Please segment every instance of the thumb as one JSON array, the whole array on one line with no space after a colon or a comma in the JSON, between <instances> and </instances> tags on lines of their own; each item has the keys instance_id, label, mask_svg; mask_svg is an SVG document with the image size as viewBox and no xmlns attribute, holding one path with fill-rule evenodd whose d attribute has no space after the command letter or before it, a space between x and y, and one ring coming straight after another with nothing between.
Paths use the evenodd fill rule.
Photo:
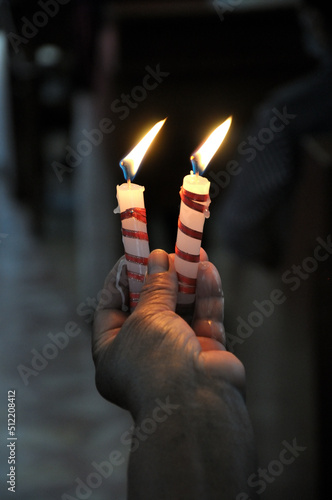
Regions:
<instances>
[{"instance_id":1,"label":"thumb","mask_svg":"<svg viewBox=\"0 0 332 500\"><path fill-rule=\"evenodd\" d=\"M156 312L168 310L175 310L176 305L178 284L173 259L169 257L165 251L161 250L155 250L150 253L148 264L148 273L141 293L139 302L136 308L136 312L144 309L149 312Z\"/></svg>"}]
</instances>

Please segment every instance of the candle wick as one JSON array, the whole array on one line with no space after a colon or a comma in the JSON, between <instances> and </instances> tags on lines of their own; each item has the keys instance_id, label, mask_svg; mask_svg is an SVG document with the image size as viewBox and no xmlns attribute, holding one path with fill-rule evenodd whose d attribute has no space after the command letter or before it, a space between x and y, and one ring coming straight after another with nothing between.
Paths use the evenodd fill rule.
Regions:
<instances>
[{"instance_id":1,"label":"candle wick","mask_svg":"<svg viewBox=\"0 0 332 500\"><path fill-rule=\"evenodd\" d=\"M128 177L127 183L128 189L131 189L131 181Z\"/></svg>"}]
</instances>

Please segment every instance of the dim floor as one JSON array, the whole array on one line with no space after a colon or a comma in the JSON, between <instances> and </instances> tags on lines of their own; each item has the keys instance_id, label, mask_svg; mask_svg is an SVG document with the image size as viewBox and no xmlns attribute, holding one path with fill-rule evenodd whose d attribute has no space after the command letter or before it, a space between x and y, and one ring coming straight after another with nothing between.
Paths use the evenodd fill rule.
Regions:
<instances>
[{"instance_id":1,"label":"dim floor","mask_svg":"<svg viewBox=\"0 0 332 500\"><path fill-rule=\"evenodd\" d=\"M70 248L65 244L52 248L52 244L35 239L30 232L30 221L26 211L13 200L6 177L0 175L0 284L1 348L0 352L1 432L0 466L1 472L1 498L13 498L4 479L9 471L6 410L7 404L7 391L11 390L16 392L16 498L20 500L75 498L91 498L91 500L124 499L127 458L127 448L121 442L121 434L129 429L131 421L126 413L103 400L96 391L94 384L94 370L90 352L90 324L79 316L77 308L80 303L71 287ZM97 473L93 463L106 462L114 449L120 453L119 464L107 480L98 475L92 476L91 488L83 486L91 473Z\"/></svg>"}]
</instances>

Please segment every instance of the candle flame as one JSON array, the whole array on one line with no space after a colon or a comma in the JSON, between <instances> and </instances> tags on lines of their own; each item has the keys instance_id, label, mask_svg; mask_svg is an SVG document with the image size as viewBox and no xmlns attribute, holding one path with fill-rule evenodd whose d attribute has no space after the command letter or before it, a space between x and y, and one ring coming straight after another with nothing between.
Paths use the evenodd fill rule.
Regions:
<instances>
[{"instance_id":1,"label":"candle flame","mask_svg":"<svg viewBox=\"0 0 332 500\"><path fill-rule=\"evenodd\" d=\"M203 144L190 158L192 162L194 173L199 173L201 176L208 165L210 161L220 146L224 139L230 127L232 121L232 117L230 117L226 120L213 131Z\"/></svg>"},{"instance_id":2,"label":"candle flame","mask_svg":"<svg viewBox=\"0 0 332 500\"><path fill-rule=\"evenodd\" d=\"M137 172L143 158L152 142L158 133L165 122L166 118L158 122L157 122L141 140L127 156L121 160L120 165L124 173L125 178L127 181L133 180Z\"/></svg>"}]
</instances>

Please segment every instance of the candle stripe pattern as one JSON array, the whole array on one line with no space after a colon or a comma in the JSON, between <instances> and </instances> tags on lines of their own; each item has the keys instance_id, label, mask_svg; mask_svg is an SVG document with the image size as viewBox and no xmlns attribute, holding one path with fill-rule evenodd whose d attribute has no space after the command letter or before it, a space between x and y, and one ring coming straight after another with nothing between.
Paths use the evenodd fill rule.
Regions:
<instances>
[{"instance_id":1,"label":"candle stripe pattern","mask_svg":"<svg viewBox=\"0 0 332 500\"><path fill-rule=\"evenodd\" d=\"M135 208L131 208L124 211L120 214L121 221L132 218L134 218L139 221L146 224L147 222L146 213L146 209L144 208L137 207Z\"/></svg>"},{"instance_id":2,"label":"candle stripe pattern","mask_svg":"<svg viewBox=\"0 0 332 500\"><path fill-rule=\"evenodd\" d=\"M189 294L194 294L195 292L196 285L197 279L187 277L179 273L177 273L179 283L178 287L178 291L182 293Z\"/></svg>"},{"instance_id":3,"label":"candle stripe pattern","mask_svg":"<svg viewBox=\"0 0 332 500\"><path fill-rule=\"evenodd\" d=\"M148 258L143 257L139 256L135 256L128 253L125 253L126 260L129 262L132 262L137 264L141 264L147 266L148 260Z\"/></svg>"},{"instance_id":4,"label":"candle stripe pattern","mask_svg":"<svg viewBox=\"0 0 332 500\"><path fill-rule=\"evenodd\" d=\"M135 273L131 271L127 271L127 274L128 278L143 282L146 276L141 273ZM131 295L140 295L137 293L131 293L130 291L130 297L131 299Z\"/></svg>"},{"instance_id":5,"label":"candle stripe pattern","mask_svg":"<svg viewBox=\"0 0 332 500\"><path fill-rule=\"evenodd\" d=\"M131 292L129 304L132 311L135 308L140 297L140 293Z\"/></svg>"},{"instance_id":6,"label":"candle stripe pattern","mask_svg":"<svg viewBox=\"0 0 332 500\"><path fill-rule=\"evenodd\" d=\"M190 286L196 286L197 279L195 278L190 278L180 274L181 273L177 273L178 277L181 281L181 282L185 283Z\"/></svg>"},{"instance_id":7,"label":"candle stripe pattern","mask_svg":"<svg viewBox=\"0 0 332 500\"><path fill-rule=\"evenodd\" d=\"M200 250L203 233L203 228L205 219L209 214L208 208L210 203L209 190L209 185L208 181L197 180L196 176L187 176L193 185L193 192L198 183L205 185L203 193L192 192L183 186L181 187L180 194L181 201L180 214L178 220L178 228L177 239L175 247L175 264L178 280L178 303L189 304L194 302L195 298L197 278L198 266L200 259Z\"/></svg>"},{"instance_id":8,"label":"candle stripe pattern","mask_svg":"<svg viewBox=\"0 0 332 500\"><path fill-rule=\"evenodd\" d=\"M180 217L178 219L178 227L185 235L189 236L198 240L201 240L203 235L203 233L198 231L196 231L186 226L181 222Z\"/></svg>"},{"instance_id":9,"label":"candle stripe pattern","mask_svg":"<svg viewBox=\"0 0 332 500\"><path fill-rule=\"evenodd\" d=\"M195 193L192 193L186 190L182 187L180 191L180 197L184 204L190 208L199 212L203 213L207 210L207 206L204 204L200 204L206 202L211 198L209 198L209 194L200 195ZM197 202L201 202L202 203L197 203Z\"/></svg>"},{"instance_id":10,"label":"candle stripe pattern","mask_svg":"<svg viewBox=\"0 0 332 500\"><path fill-rule=\"evenodd\" d=\"M122 228L121 228L125 250L125 254L127 265L127 272L129 287L129 302L130 310L133 311L137 304L140 296L140 292L145 279L146 269L148 263L149 247L149 240L147 230L147 226L146 209L141 207L133 207L125 210L120 213Z\"/></svg>"},{"instance_id":11,"label":"candle stripe pattern","mask_svg":"<svg viewBox=\"0 0 332 500\"><path fill-rule=\"evenodd\" d=\"M189 262L198 263L200 258L200 254L196 255L187 253L179 249L177 245L175 247L175 251L176 255L180 257L182 259Z\"/></svg>"},{"instance_id":12,"label":"candle stripe pattern","mask_svg":"<svg viewBox=\"0 0 332 500\"><path fill-rule=\"evenodd\" d=\"M123 228L122 229L122 235L126 237L135 238L148 241L148 235L146 232L131 230Z\"/></svg>"}]
</instances>

